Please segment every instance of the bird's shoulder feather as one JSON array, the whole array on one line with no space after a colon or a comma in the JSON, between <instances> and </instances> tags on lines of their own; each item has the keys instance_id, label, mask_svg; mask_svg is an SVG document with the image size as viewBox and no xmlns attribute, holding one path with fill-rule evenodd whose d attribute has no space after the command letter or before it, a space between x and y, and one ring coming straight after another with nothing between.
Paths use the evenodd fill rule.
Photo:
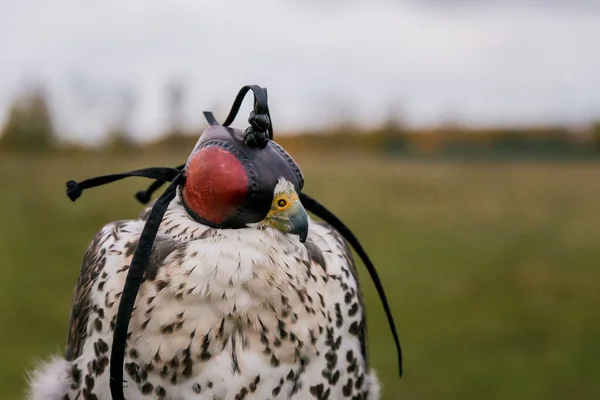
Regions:
<instances>
[{"instance_id":1,"label":"bird's shoulder feather","mask_svg":"<svg viewBox=\"0 0 600 400\"><path fill-rule=\"evenodd\" d=\"M329 255L333 261L327 264L329 274L336 274L339 278L340 283L345 292L344 303L352 309L355 303L358 311L359 319L357 326L353 331L357 335L360 342L362 356L367 366L368 362L368 350L366 316L366 311L364 298L353 254L344 237L332 226L325 222L313 220L311 234L307 243L308 252L313 262L319 264L321 260L325 260L324 255Z\"/></svg>"},{"instance_id":2,"label":"bird's shoulder feather","mask_svg":"<svg viewBox=\"0 0 600 400\"><path fill-rule=\"evenodd\" d=\"M87 327L92 304L92 288L97 279L102 275L105 264L108 249L114 244L121 227L127 223L119 221L110 223L100 229L89 244L84 255L79 275L75 287L72 300L72 307L69 322L65 358L69 361L73 360L81 354L87 333Z\"/></svg>"}]
</instances>

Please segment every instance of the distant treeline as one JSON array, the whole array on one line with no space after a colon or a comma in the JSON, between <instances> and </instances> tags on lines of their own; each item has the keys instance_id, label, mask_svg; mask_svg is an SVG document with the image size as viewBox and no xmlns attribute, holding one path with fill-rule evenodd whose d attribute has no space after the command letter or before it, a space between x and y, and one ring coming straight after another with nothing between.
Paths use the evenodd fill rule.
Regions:
<instances>
[{"instance_id":1,"label":"distant treeline","mask_svg":"<svg viewBox=\"0 0 600 400\"><path fill-rule=\"evenodd\" d=\"M276 141L292 153L297 152L369 152L404 157L500 158L531 157L600 158L600 122L578 131L559 126L499 128L471 128L455 126L442 126L430 129L409 129L396 122L389 122L381 126L370 129L361 129L351 124L316 132L276 133ZM64 143L57 138L50 110L43 91L35 90L21 96L12 105L0 134L0 151L23 152L79 151L85 149ZM100 150L112 153L126 153L144 148L148 150L162 151L166 149L180 150L191 149L201 132L184 132L173 128L156 142L144 144L134 143L124 129L115 128L107 132L107 140Z\"/></svg>"},{"instance_id":2,"label":"distant treeline","mask_svg":"<svg viewBox=\"0 0 600 400\"><path fill-rule=\"evenodd\" d=\"M360 130L349 127L321 133L306 133L292 137L279 137L278 141L287 148L300 150L351 151L360 149L398 156L466 158L479 157L483 158L538 157L563 157L572 158L589 157L600 158L600 122L581 130L576 131L560 126L497 128L476 128L445 126L429 129L404 129L399 126L386 126L370 130Z\"/></svg>"},{"instance_id":3,"label":"distant treeline","mask_svg":"<svg viewBox=\"0 0 600 400\"><path fill-rule=\"evenodd\" d=\"M275 140L291 153L300 152L319 152L372 153L398 157L487 159L492 158L600 158L600 122L590 127L585 131L573 131L563 127L494 128L484 129L445 127L430 129L411 130L393 126L388 126L367 130L350 126L322 131L311 131L282 134L275 132ZM197 140L200 132L192 136L166 137L144 146L149 150L158 151L166 148L191 149Z\"/></svg>"}]
</instances>

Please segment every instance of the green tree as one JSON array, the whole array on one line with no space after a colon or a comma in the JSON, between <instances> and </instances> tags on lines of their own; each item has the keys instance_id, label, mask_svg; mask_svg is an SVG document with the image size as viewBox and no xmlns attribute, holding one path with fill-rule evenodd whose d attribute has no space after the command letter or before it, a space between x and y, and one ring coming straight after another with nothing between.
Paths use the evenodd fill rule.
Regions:
<instances>
[{"instance_id":1,"label":"green tree","mask_svg":"<svg viewBox=\"0 0 600 400\"><path fill-rule=\"evenodd\" d=\"M0 148L11 151L32 152L47 151L56 146L52 118L45 93L40 89L35 89L16 99L12 104L9 110L7 119L0 136Z\"/></svg>"},{"instance_id":2,"label":"green tree","mask_svg":"<svg viewBox=\"0 0 600 400\"><path fill-rule=\"evenodd\" d=\"M117 126L107 131L107 139L104 145L104 150L110 153L119 154L125 154L132 153L137 148L137 144L135 142L130 136L129 132L125 128L121 126Z\"/></svg>"},{"instance_id":3,"label":"green tree","mask_svg":"<svg viewBox=\"0 0 600 400\"><path fill-rule=\"evenodd\" d=\"M593 137L593 145L595 149L595 150L600 152L600 120L593 123L591 128Z\"/></svg>"}]
</instances>

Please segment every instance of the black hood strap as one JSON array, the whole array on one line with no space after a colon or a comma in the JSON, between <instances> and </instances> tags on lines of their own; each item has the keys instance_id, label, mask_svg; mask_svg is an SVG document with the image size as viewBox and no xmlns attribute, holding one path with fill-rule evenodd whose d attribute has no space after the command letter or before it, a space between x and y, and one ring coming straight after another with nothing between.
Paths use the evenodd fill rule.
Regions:
<instances>
[{"instance_id":1,"label":"black hood strap","mask_svg":"<svg viewBox=\"0 0 600 400\"><path fill-rule=\"evenodd\" d=\"M128 270L119 305L113 336L110 363L110 389L113 400L125 400L123 390L123 367L127 337L127 333L137 294L144 277L158 230L170 203L175 198L177 186L184 184L185 178L183 171L173 168L147 168L119 174L108 175L85 180L79 183L72 181L67 182L67 194L72 201L77 200L85 189L91 188L133 176L150 178L156 180L150 187L159 187L166 181L171 181L170 185L154 204L145 223Z\"/></svg>"},{"instance_id":2,"label":"black hood strap","mask_svg":"<svg viewBox=\"0 0 600 400\"><path fill-rule=\"evenodd\" d=\"M180 173L173 180L169 186L154 204L145 224L128 270L126 279L119 305L113 337L110 364L110 389L113 400L125 400L123 390L123 370L126 345L129 325L138 291L144 279L144 275L149 261L156 236L165 213L171 201L175 198L177 186L183 184L184 174Z\"/></svg>"},{"instance_id":3,"label":"black hood strap","mask_svg":"<svg viewBox=\"0 0 600 400\"><path fill-rule=\"evenodd\" d=\"M360 257L367 269L381 299L395 343L396 347L399 366L399 374L401 377L403 372L402 361L402 351L393 316L382 284L375 267L359 241L346 225L334 214L316 200L306 194L301 192L299 195L299 199L306 209L319 217L335 228L350 244L355 250Z\"/></svg>"},{"instance_id":4,"label":"black hood strap","mask_svg":"<svg viewBox=\"0 0 600 400\"><path fill-rule=\"evenodd\" d=\"M141 190L136 193L135 197L140 203L145 204L149 203L154 192L161 188L167 181L161 180L157 180L151 184L146 190ZM182 164L174 168L178 171L182 171L185 167L186 164Z\"/></svg>"},{"instance_id":5,"label":"black hood strap","mask_svg":"<svg viewBox=\"0 0 600 400\"><path fill-rule=\"evenodd\" d=\"M160 182L171 181L182 171L176 168L160 167L152 167L143 169L135 170L123 173L107 175L93 178L78 182L71 180L66 183L68 197L73 201L77 200L82 194L83 190L103 185L129 177L146 177Z\"/></svg>"}]
</instances>

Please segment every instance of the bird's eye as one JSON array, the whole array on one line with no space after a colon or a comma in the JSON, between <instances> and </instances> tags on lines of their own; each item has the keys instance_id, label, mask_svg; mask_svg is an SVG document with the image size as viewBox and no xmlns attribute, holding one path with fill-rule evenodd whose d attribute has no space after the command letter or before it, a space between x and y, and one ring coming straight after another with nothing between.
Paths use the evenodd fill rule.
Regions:
<instances>
[{"instance_id":1,"label":"bird's eye","mask_svg":"<svg viewBox=\"0 0 600 400\"><path fill-rule=\"evenodd\" d=\"M287 205L287 201L284 199L280 199L279 201L278 199L277 205L281 208L285 207Z\"/></svg>"}]
</instances>

